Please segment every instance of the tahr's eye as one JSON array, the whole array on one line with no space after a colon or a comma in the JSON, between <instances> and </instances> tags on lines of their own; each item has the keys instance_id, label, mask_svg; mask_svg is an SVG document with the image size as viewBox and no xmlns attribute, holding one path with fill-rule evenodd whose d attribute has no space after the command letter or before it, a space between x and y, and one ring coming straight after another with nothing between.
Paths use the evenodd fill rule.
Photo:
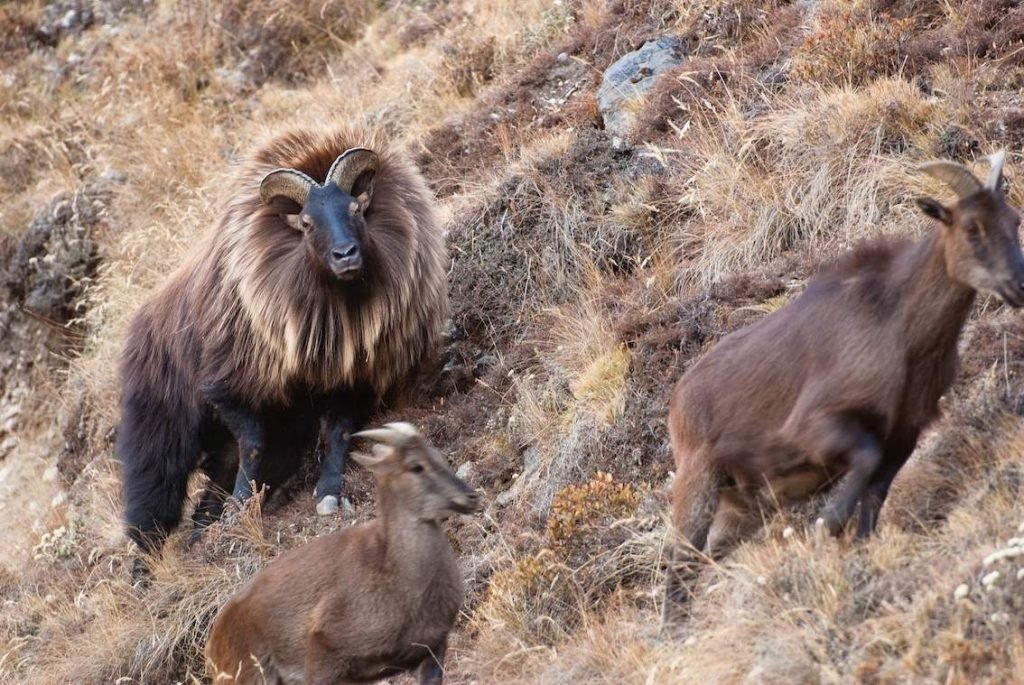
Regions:
<instances>
[{"instance_id":1,"label":"tahr's eye","mask_svg":"<svg viewBox=\"0 0 1024 685\"><path fill-rule=\"evenodd\" d=\"M312 226L312 218L307 214L303 214L300 218L300 222L303 228L307 229Z\"/></svg>"},{"instance_id":2,"label":"tahr's eye","mask_svg":"<svg viewBox=\"0 0 1024 685\"><path fill-rule=\"evenodd\" d=\"M423 473L424 469L423 465L419 463L414 463L409 469L410 472L416 474Z\"/></svg>"}]
</instances>

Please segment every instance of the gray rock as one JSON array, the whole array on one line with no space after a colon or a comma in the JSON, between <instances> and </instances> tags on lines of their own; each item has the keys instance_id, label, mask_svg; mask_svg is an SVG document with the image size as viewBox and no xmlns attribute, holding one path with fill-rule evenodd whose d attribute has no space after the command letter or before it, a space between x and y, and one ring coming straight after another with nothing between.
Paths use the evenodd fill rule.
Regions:
<instances>
[{"instance_id":1,"label":"gray rock","mask_svg":"<svg viewBox=\"0 0 1024 685\"><path fill-rule=\"evenodd\" d=\"M471 481L475 474L475 467L473 463L467 461L458 467L456 474L457 477L465 481Z\"/></svg>"},{"instance_id":2,"label":"gray rock","mask_svg":"<svg viewBox=\"0 0 1024 685\"><path fill-rule=\"evenodd\" d=\"M91 3L84 0L62 0L47 5L44 9L39 23L36 29L36 35L40 41L49 46L56 46L60 39L66 35L79 33L92 26L96 18Z\"/></svg>"},{"instance_id":3,"label":"gray rock","mask_svg":"<svg viewBox=\"0 0 1024 685\"><path fill-rule=\"evenodd\" d=\"M128 179L127 175L123 172L112 167L108 167L103 172L100 177L102 181L119 185L126 183Z\"/></svg>"},{"instance_id":4,"label":"gray rock","mask_svg":"<svg viewBox=\"0 0 1024 685\"><path fill-rule=\"evenodd\" d=\"M653 87L661 75L682 63L685 55L684 45L678 37L667 36L645 43L640 49L625 55L610 66L605 72L597 95L598 105L607 131L615 136L627 137L634 123L635 115L633 104Z\"/></svg>"}]
</instances>

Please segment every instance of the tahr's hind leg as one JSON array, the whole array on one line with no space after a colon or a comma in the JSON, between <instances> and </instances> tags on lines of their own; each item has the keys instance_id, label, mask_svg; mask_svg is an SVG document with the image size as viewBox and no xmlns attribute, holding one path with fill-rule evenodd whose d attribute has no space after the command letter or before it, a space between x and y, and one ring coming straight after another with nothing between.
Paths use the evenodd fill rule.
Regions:
<instances>
[{"instance_id":1,"label":"tahr's hind leg","mask_svg":"<svg viewBox=\"0 0 1024 685\"><path fill-rule=\"evenodd\" d=\"M418 685L442 685L443 681L444 669L443 665L447 646L447 634L437 646L433 648L430 656L422 662L418 669Z\"/></svg>"},{"instance_id":2,"label":"tahr's hind leg","mask_svg":"<svg viewBox=\"0 0 1024 685\"><path fill-rule=\"evenodd\" d=\"M673 526L676 537L668 543L665 594L662 607L662 619L664 623L671 623L683 618L701 571L706 562L703 551L719 500L719 489L707 473L685 473L677 475L673 485Z\"/></svg>"},{"instance_id":3,"label":"tahr's hind leg","mask_svg":"<svg viewBox=\"0 0 1024 685\"><path fill-rule=\"evenodd\" d=\"M819 415L805 424L793 442L814 456L821 466L831 473L846 470L848 474L833 491L823 513L824 524L833 535L841 533L852 516L868 485L880 464L882 455L878 442L856 418L840 415Z\"/></svg>"},{"instance_id":4,"label":"tahr's hind leg","mask_svg":"<svg viewBox=\"0 0 1024 685\"><path fill-rule=\"evenodd\" d=\"M741 542L755 533L761 526L762 522L757 512L753 511L744 499L733 492L722 492L708 535L705 552L709 557L716 561L725 557Z\"/></svg>"},{"instance_id":5,"label":"tahr's hind leg","mask_svg":"<svg viewBox=\"0 0 1024 685\"><path fill-rule=\"evenodd\" d=\"M199 458L198 422L187 407L170 409L146 395L127 397L123 404L121 425L118 432L117 451L121 460L124 514L128 535L139 547L149 552L155 552L161 547L166 537L179 523L187 493L188 480Z\"/></svg>"}]
</instances>

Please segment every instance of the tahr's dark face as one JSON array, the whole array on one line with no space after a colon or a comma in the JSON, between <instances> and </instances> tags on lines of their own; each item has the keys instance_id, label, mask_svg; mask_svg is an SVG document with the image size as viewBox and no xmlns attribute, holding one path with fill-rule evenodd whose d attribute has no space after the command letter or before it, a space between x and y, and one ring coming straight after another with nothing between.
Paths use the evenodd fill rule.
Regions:
<instances>
[{"instance_id":1,"label":"tahr's dark face","mask_svg":"<svg viewBox=\"0 0 1024 685\"><path fill-rule=\"evenodd\" d=\"M363 268L363 238L365 231L364 207L360 201L334 183L327 183L323 186L315 186L310 189L307 201L298 217L298 228L303 232L307 246L313 257L324 270L340 280L352 280L359 277Z\"/></svg>"}]
</instances>

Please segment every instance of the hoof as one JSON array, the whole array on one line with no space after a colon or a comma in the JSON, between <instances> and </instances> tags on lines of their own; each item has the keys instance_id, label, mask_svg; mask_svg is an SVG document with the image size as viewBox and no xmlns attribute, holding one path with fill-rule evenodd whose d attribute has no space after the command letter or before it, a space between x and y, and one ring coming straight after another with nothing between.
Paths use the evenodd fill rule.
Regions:
<instances>
[{"instance_id":1,"label":"hoof","mask_svg":"<svg viewBox=\"0 0 1024 685\"><path fill-rule=\"evenodd\" d=\"M332 495L327 495L318 502L316 506L316 511L319 516L327 516L336 513L339 507L339 502L338 498Z\"/></svg>"},{"instance_id":2,"label":"hoof","mask_svg":"<svg viewBox=\"0 0 1024 685\"><path fill-rule=\"evenodd\" d=\"M334 514L341 508L345 513L352 513L354 508L349 499L344 497L339 498L333 495L327 495L320 500L316 506L317 515L326 516Z\"/></svg>"}]
</instances>

